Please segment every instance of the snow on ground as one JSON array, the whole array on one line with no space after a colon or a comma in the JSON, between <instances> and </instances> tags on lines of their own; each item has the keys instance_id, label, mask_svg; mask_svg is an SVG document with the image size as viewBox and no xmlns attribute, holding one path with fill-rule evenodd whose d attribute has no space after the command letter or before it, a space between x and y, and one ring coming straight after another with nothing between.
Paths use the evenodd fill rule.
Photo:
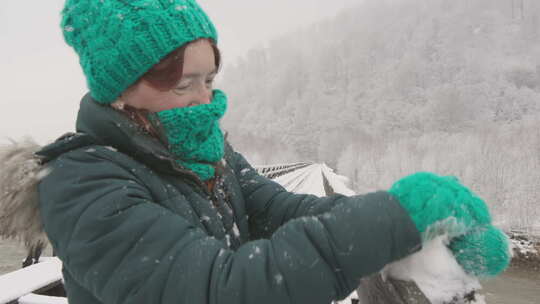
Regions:
<instances>
[{"instance_id":1,"label":"snow on ground","mask_svg":"<svg viewBox=\"0 0 540 304\"><path fill-rule=\"evenodd\" d=\"M289 191L297 193L306 194L311 194L319 196L325 196L323 178L322 179L321 169L320 165L314 164L298 170L292 172L279 177L274 180L285 187Z\"/></svg>"},{"instance_id":2,"label":"snow on ground","mask_svg":"<svg viewBox=\"0 0 540 304\"><path fill-rule=\"evenodd\" d=\"M325 177L330 186L336 193L340 193L346 195L353 195L356 193L347 187L348 180L346 177L335 174L333 170L324 164L314 164L276 178L274 180L285 187L288 191L305 194L313 194L319 196L326 196L324 185L324 179Z\"/></svg>"},{"instance_id":3,"label":"snow on ground","mask_svg":"<svg viewBox=\"0 0 540 304\"><path fill-rule=\"evenodd\" d=\"M531 240L519 239L511 239L511 245L513 249L519 252L525 256L531 256L538 255L540 254L536 248L535 248L534 244Z\"/></svg>"},{"instance_id":4,"label":"snow on ground","mask_svg":"<svg viewBox=\"0 0 540 304\"><path fill-rule=\"evenodd\" d=\"M320 197L322 196L326 196L323 177L320 165L311 165L310 168L310 174L306 176L306 178L301 185L300 191L307 193L311 193Z\"/></svg>"},{"instance_id":5,"label":"snow on ground","mask_svg":"<svg viewBox=\"0 0 540 304\"><path fill-rule=\"evenodd\" d=\"M305 180L312 172L311 165L294 171L276 178L274 180L283 186L289 191L297 193L312 194L316 194L309 191L311 189L307 189L304 185Z\"/></svg>"},{"instance_id":6,"label":"snow on ground","mask_svg":"<svg viewBox=\"0 0 540 304\"><path fill-rule=\"evenodd\" d=\"M333 188L334 192L345 195L350 196L355 195L355 192L350 189L347 185L349 183L349 179L347 177L336 174L334 170L324 164L321 165L322 172L327 179L331 187Z\"/></svg>"}]
</instances>

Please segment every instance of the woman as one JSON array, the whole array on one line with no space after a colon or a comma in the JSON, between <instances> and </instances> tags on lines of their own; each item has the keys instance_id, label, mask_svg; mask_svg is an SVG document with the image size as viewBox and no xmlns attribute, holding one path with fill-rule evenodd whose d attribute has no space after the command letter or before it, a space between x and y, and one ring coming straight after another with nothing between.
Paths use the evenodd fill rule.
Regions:
<instances>
[{"instance_id":1,"label":"woman","mask_svg":"<svg viewBox=\"0 0 540 304\"><path fill-rule=\"evenodd\" d=\"M485 203L452 178L422 172L397 182L388 193L384 191L354 197L334 196L326 198L288 193L279 185L261 176L225 141L218 122L227 108L226 94L211 87L220 64L216 30L210 20L194 0L67 0L62 23L66 41L78 54L90 91L82 100L77 120L78 135L60 139L38 153L51 172L39 184L40 209L45 230L63 266L63 273L69 301L75 303L325 303L345 297L357 287L360 278L380 270L387 264L419 250L423 241L445 233L453 236L461 252L467 252L469 236L477 238L493 230Z\"/></svg>"}]
</instances>

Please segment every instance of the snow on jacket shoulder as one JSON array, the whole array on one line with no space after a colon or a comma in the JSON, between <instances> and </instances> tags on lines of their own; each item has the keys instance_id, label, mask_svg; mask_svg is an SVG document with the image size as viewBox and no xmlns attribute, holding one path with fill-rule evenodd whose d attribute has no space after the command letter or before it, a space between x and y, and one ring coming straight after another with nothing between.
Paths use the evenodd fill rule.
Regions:
<instances>
[{"instance_id":1,"label":"snow on jacket shoulder","mask_svg":"<svg viewBox=\"0 0 540 304\"><path fill-rule=\"evenodd\" d=\"M161 144L143 133L123 115L109 107L98 105L87 96L83 99L77 122L77 130L95 140L97 144L66 150L55 148L42 151L51 171L39 184L40 207L46 232L64 266L64 277L69 300L74 303L326 303L346 296L356 287L359 278L379 270L386 264L418 250L420 240L413 223L395 200L384 192L348 198L341 196L326 198L288 193L281 186L257 174L239 153L227 146L223 173L225 198L217 199L193 175L178 167ZM238 230L238 244L230 244L226 237L233 222ZM221 208L225 204L229 205L230 215ZM345 222L341 221L349 215L353 217Z\"/></svg>"}]
</instances>

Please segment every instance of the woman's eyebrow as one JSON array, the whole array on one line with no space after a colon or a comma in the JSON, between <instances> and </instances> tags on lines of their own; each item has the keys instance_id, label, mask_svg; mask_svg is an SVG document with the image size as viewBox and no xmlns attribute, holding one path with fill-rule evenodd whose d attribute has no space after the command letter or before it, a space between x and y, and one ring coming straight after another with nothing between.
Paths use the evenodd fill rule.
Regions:
<instances>
[{"instance_id":1,"label":"woman's eyebrow","mask_svg":"<svg viewBox=\"0 0 540 304\"><path fill-rule=\"evenodd\" d=\"M206 75L208 76L217 74L217 70L214 70L207 74L197 73L191 73L182 75L182 78L195 78L200 77L204 75Z\"/></svg>"}]
</instances>

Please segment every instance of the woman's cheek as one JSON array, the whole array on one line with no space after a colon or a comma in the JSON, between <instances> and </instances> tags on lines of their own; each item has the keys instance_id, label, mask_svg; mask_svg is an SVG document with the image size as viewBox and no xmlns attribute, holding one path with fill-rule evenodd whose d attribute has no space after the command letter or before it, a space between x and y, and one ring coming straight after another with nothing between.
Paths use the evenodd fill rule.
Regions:
<instances>
[{"instance_id":1,"label":"woman's cheek","mask_svg":"<svg viewBox=\"0 0 540 304\"><path fill-rule=\"evenodd\" d=\"M156 112L167 110L174 108L179 108L187 106L186 98L181 97L183 96L178 96L174 95L176 96L160 96L154 103L152 107L151 111Z\"/></svg>"}]
</instances>

